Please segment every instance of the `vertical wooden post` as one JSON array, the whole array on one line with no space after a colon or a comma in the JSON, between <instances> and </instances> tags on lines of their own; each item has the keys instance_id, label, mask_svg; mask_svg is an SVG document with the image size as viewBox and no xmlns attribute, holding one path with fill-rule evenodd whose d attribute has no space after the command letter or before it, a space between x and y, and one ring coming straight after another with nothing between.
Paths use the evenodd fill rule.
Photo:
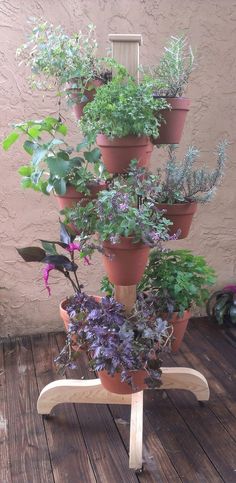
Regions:
<instances>
[{"instance_id":1,"label":"vertical wooden post","mask_svg":"<svg viewBox=\"0 0 236 483\"><path fill-rule=\"evenodd\" d=\"M139 48L142 43L142 36L139 34L110 34L109 39L112 44L112 57L119 63L125 66L130 74L138 80L139 78L139 74L138 70L139 64Z\"/></svg>"},{"instance_id":2,"label":"vertical wooden post","mask_svg":"<svg viewBox=\"0 0 236 483\"><path fill-rule=\"evenodd\" d=\"M112 56L116 61L125 66L130 74L139 81L139 73L138 69L139 65L139 48L142 43L142 36L139 34L110 34L109 39L112 43ZM132 395L131 402L130 433L130 448L129 467L133 469L138 469L142 468L142 450L143 428L143 391ZM115 299L124 305L127 312L130 312L136 300L136 285L131 286L115 286Z\"/></svg>"}]
</instances>

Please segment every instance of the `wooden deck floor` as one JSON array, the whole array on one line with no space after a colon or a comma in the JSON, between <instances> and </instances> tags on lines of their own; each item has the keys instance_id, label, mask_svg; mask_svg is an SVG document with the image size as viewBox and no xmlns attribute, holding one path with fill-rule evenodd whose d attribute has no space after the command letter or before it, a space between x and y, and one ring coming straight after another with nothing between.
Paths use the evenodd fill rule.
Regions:
<instances>
[{"instance_id":1,"label":"wooden deck floor","mask_svg":"<svg viewBox=\"0 0 236 483\"><path fill-rule=\"evenodd\" d=\"M198 369L207 377L211 392L211 400L201 408L191 393L183 391L145 391L144 437L143 453L144 471L138 475L128 469L129 407L122 406L88 405L61 405L56 407L50 419L44 419L36 413L36 403L39 392L48 383L58 378L54 367L53 360L64 341L64 334L58 334L27 337L0 345L0 483L123 483L192 482L217 483L223 481L229 483L236 481L236 345L221 330L202 320L192 322L179 355L173 356L165 356L165 365L178 365ZM87 371L85 358L81 358L80 369L67 375L74 378L93 377Z\"/></svg>"}]
</instances>

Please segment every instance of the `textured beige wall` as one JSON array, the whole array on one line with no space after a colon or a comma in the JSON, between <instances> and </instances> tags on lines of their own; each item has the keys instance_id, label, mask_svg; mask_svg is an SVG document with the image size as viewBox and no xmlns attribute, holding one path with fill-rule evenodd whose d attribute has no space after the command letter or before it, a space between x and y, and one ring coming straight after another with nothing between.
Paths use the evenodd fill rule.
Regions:
<instances>
[{"instance_id":1,"label":"textured beige wall","mask_svg":"<svg viewBox=\"0 0 236 483\"><path fill-rule=\"evenodd\" d=\"M175 246L191 247L195 253L205 255L218 272L218 286L235 281L236 269L235 257L236 223L236 196L235 143L236 67L235 56L236 34L236 3L232 0L50 0L2 0L0 4L0 85L1 121L0 134L1 138L7 134L11 123L25 119L38 118L57 112L55 100L47 95L44 99L38 92L31 93L26 82L27 72L18 68L15 58L15 50L24 40L28 29L27 18L31 16L42 17L56 24L62 24L70 33L92 22L96 25L101 55L106 51L108 33L142 33L144 42L141 51L141 63L146 64L154 63L169 36L182 32L186 34L197 51L198 67L194 73L188 93L192 100L192 105L180 150L181 154L190 142L202 147L204 158L211 166L214 160L211 154L218 139L227 136L232 142L229 161L224 182L212 203L199 209L188 241L176 242ZM29 191L20 190L17 169L23 160L23 152L17 147L8 154L1 152L0 198L0 336L56 330L61 327L58 311L58 302L71 292L65 282L52 285L52 295L49 300L41 280L41 266L24 264L19 259L14 247L36 243L38 238L57 238L57 223L58 215L55 200ZM100 277L102 273L101 260L97 258L89 269L81 268L81 278L85 283L86 289L93 293L98 292ZM70 124L73 132L72 138L76 143L79 135L71 113L63 105L63 114ZM156 149L153 158L153 166L157 166L162 156Z\"/></svg>"}]
</instances>

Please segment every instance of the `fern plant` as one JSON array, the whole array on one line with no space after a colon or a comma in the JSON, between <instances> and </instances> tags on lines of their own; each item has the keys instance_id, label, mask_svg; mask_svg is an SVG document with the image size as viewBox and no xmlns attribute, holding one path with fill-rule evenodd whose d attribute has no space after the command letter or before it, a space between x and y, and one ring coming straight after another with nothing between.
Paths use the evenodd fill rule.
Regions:
<instances>
[{"instance_id":1,"label":"fern plant","mask_svg":"<svg viewBox=\"0 0 236 483\"><path fill-rule=\"evenodd\" d=\"M156 202L161 203L174 204L183 202L191 202L195 201L199 203L209 202L215 193L224 174L225 163L227 158L226 149L229 143L225 140L218 143L217 148L216 147L217 165L212 171L204 167L194 168L195 163L197 162L201 152L195 146L190 146L187 151L182 162L177 162L176 151L177 145L169 145L168 151L169 155L164 172L164 176L161 170L158 171L161 181L154 189L153 194Z\"/></svg>"}]
</instances>

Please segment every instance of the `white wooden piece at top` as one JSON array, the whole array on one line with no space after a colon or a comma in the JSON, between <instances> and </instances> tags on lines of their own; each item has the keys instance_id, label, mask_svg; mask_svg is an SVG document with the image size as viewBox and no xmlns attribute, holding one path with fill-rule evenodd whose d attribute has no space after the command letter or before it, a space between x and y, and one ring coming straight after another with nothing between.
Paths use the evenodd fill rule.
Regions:
<instances>
[{"instance_id":1,"label":"white wooden piece at top","mask_svg":"<svg viewBox=\"0 0 236 483\"><path fill-rule=\"evenodd\" d=\"M112 57L119 63L125 66L130 74L138 80L139 78L139 74L138 70L139 64L139 49L142 44L142 36L139 34L110 34L109 39L112 44Z\"/></svg>"}]
</instances>

